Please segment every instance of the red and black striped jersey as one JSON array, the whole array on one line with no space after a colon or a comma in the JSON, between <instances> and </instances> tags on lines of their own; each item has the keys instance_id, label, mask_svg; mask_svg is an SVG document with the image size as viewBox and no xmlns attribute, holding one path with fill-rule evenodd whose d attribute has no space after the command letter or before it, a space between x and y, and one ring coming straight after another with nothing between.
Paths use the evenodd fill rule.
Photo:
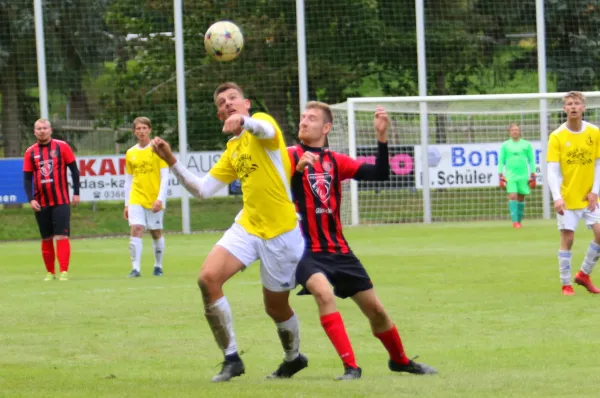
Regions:
<instances>
[{"instance_id":1,"label":"red and black striped jersey","mask_svg":"<svg viewBox=\"0 0 600 398\"><path fill-rule=\"evenodd\" d=\"M288 148L293 172L291 188L297 210L301 217L301 224L308 250L314 252L347 253L351 251L343 234L340 213L342 197L342 181L352 178L359 180L389 180L389 164L387 144L380 142L375 165L360 162L344 154L338 153L325 148L314 148L299 144ZM303 172L296 171L296 166L305 151L310 151L319 154L319 161L306 167Z\"/></svg>"},{"instance_id":2,"label":"red and black striped jersey","mask_svg":"<svg viewBox=\"0 0 600 398\"><path fill-rule=\"evenodd\" d=\"M49 143L45 144L36 143L31 146L25 151L23 171L32 173L33 177L33 183L34 199L39 203L41 207L48 207L70 203L69 190L67 176L67 166L75 161L75 157L73 151L67 143L61 140L51 139Z\"/></svg>"}]
</instances>

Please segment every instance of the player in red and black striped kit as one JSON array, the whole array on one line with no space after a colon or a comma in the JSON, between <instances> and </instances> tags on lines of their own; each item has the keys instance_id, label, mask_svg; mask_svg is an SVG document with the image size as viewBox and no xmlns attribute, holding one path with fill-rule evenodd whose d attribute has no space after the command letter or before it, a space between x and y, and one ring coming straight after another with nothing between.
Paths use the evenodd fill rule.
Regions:
<instances>
[{"instance_id":1,"label":"player in red and black striped kit","mask_svg":"<svg viewBox=\"0 0 600 398\"><path fill-rule=\"evenodd\" d=\"M307 246L303 257L297 267L296 281L304 287L300 294L312 293L318 306L321 324L344 364L345 372L338 380L360 379L363 370L357 365L353 350L341 316L335 304L335 296L344 299L351 296L369 320L373 334L380 340L390 355L388 365L390 370L418 374L431 374L438 373L432 367L409 360L405 353L399 333L374 291L370 278L361 262L353 253L343 235L340 217L341 197L341 182L347 179L384 181L389 179L389 162L387 140L388 115L382 107L377 107L374 119L374 127L377 132L378 148L375 165L361 163L347 156L325 148L326 138L333 125L333 113L327 104L314 101L307 104L300 121L298 137L302 143L288 149L294 173L291 182L291 188L298 211L302 217L301 223Z\"/></svg>"},{"instance_id":2,"label":"player in red and black striped kit","mask_svg":"<svg viewBox=\"0 0 600 398\"><path fill-rule=\"evenodd\" d=\"M35 122L34 132L37 142L27 149L24 156L24 187L31 206L34 212L42 240L41 245L42 256L47 270L46 281L55 280L55 257L57 257L60 268L60 280L68 281L68 271L71 251L69 239L70 231L70 202L75 206L79 203L79 172L73 152L68 144L63 141L52 139L52 130L50 122L46 119L40 119ZM73 183L73 198L71 202L67 178L67 167L70 169ZM56 239L56 256L53 240Z\"/></svg>"}]
</instances>

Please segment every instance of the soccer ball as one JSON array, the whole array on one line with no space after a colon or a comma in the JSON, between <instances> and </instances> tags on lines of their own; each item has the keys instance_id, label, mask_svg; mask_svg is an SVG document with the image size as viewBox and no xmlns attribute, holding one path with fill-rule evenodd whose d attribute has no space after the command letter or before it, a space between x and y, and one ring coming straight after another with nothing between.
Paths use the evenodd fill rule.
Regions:
<instances>
[{"instance_id":1,"label":"soccer ball","mask_svg":"<svg viewBox=\"0 0 600 398\"><path fill-rule=\"evenodd\" d=\"M237 57L240 53L243 47L244 39L241 31L237 25L229 21L219 21L209 27L205 34L204 41L205 48L208 54L217 61L229 61Z\"/></svg>"}]
</instances>

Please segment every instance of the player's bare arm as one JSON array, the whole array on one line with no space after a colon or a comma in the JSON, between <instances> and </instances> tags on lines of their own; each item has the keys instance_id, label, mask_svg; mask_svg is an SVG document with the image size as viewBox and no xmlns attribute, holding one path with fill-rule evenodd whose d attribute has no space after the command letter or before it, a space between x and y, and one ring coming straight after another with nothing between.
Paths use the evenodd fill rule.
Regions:
<instances>
[{"instance_id":1,"label":"player's bare arm","mask_svg":"<svg viewBox=\"0 0 600 398\"><path fill-rule=\"evenodd\" d=\"M387 141L387 129L390 123L390 119L389 116L383 107L378 105L376 108L374 119L374 127L377 133L377 138L379 142L386 143Z\"/></svg>"},{"instance_id":2,"label":"player's bare arm","mask_svg":"<svg viewBox=\"0 0 600 398\"><path fill-rule=\"evenodd\" d=\"M586 199L588 202L588 210L592 211L596 210L597 207L598 209L598 194L594 192L591 192L586 195Z\"/></svg>"},{"instance_id":3,"label":"player's bare arm","mask_svg":"<svg viewBox=\"0 0 600 398\"><path fill-rule=\"evenodd\" d=\"M169 165L169 167L173 166L177 161L177 160L173 154L169 145L166 141L159 137L156 137L151 140L151 144L153 149L155 153Z\"/></svg>"}]
</instances>

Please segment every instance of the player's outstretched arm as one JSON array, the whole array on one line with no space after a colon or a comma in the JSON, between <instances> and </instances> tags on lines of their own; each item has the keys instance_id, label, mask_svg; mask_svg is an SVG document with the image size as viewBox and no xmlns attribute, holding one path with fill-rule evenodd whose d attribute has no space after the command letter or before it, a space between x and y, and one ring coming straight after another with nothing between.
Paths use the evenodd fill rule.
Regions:
<instances>
[{"instance_id":1,"label":"player's outstretched arm","mask_svg":"<svg viewBox=\"0 0 600 398\"><path fill-rule=\"evenodd\" d=\"M212 196L221 189L228 185L207 174L203 177L198 177L192 173L177 160L172 152L168 143L159 137L155 137L151 142L152 147L155 152L160 157L168 164L172 172L176 177L180 183L189 193L198 198L204 198Z\"/></svg>"},{"instance_id":2,"label":"player's outstretched arm","mask_svg":"<svg viewBox=\"0 0 600 398\"><path fill-rule=\"evenodd\" d=\"M356 180L385 181L389 180L390 173L389 154L387 139L387 132L390 122L389 116L383 107L377 105L374 117L374 126L377 136L378 145L376 157L374 165L365 163L358 164L353 175L344 175L346 170L351 170L353 167L341 167L340 170L342 173L342 180L348 178L352 178ZM356 163L356 160L351 161Z\"/></svg>"}]
</instances>

